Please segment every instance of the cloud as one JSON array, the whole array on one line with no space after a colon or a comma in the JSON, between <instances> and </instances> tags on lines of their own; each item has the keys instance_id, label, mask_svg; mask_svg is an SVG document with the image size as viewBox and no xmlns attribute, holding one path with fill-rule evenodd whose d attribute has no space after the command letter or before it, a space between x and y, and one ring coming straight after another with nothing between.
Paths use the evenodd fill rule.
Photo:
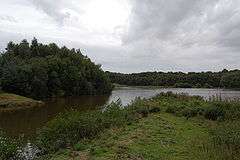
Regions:
<instances>
[{"instance_id":1,"label":"cloud","mask_svg":"<svg viewBox=\"0 0 240 160\"><path fill-rule=\"evenodd\" d=\"M22 39L26 38L30 40L34 36L38 38L40 42L47 43L54 41L60 45L65 45L69 47L82 48L84 52L97 63L101 63L104 70L121 72L160 71L205 71L210 70L217 71L225 68L229 69L240 68L240 9L240 1L234 0L143 0L127 0L123 2L123 0L103 0L99 3L97 0L9 0L1 3L0 10L0 48L4 48L8 40L13 40L18 42ZM118 5L124 4L120 8L125 12L113 14L110 16L101 16L100 12L104 7L105 15L108 15L107 5L113 1ZM116 26L110 22L113 15L117 19L124 13L124 17L129 13L126 25L124 19L124 23ZM93 8L100 6L96 4L102 4L100 8ZM108 26L115 26L114 29ZM131 13L127 8L131 8ZM111 12L116 11L112 9Z\"/></svg>"},{"instance_id":2,"label":"cloud","mask_svg":"<svg viewBox=\"0 0 240 160\"><path fill-rule=\"evenodd\" d=\"M0 21L6 21L10 22L17 23L17 21L14 17L7 15L0 15Z\"/></svg>"},{"instance_id":3,"label":"cloud","mask_svg":"<svg viewBox=\"0 0 240 160\"><path fill-rule=\"evenodd\" d=\"M64 10L65 4L63 0L30 0L35 7L40 10L41 10L49 16L53 18L58 24L63 25L65 19L68 19L70 17L70 13L65 11Z\"/></svg>"},{"instance_id":4,"label":"cloud","mask_svg":"<svg viewBox=\"0 0 240 160\"><path fill-rule=\"evenodd\" d=\"M196 1L190 0L155 0L151 1L145 0L140 1L136 0L131 0L133 7L128 30L122 38L123 46L131 49L128 49L132 61L128 63L136 63L136 66L145 66L145 70L151 70L155 69L164 71L171 70L190 71L213 70L220 70L224 68L229 68L240 67L239 61L240 57L239 53L240 49L240 28L238 27L240 24L240 2L233 0L200 0Z\"/></svg>"}]
</instances>

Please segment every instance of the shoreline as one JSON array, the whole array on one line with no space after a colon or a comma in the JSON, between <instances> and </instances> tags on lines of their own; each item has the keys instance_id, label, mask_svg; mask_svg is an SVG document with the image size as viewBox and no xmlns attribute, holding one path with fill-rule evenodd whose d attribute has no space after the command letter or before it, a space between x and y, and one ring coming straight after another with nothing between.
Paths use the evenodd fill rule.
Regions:
<instances>
[{"instance_id":1,"label":"shoreline","mask_svg":"<svg viewBox=\"0 0 240 160\"><path fill-rule=\"evenodd\" d=\"M45 103L42 101L40 101L25 97L10 93L0 93L0 113L13 112L20 110L24 110L26 109L38 107L42 107Z\"/></svg>"}]
</instances>

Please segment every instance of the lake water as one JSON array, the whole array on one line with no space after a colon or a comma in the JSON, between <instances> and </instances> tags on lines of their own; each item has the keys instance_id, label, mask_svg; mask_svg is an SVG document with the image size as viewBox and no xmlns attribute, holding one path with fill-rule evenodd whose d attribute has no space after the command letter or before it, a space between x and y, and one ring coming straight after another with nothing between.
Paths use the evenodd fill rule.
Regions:
<instances>
[{"instance_id":1,"label":"lake water","mask_svg":"<svg viewBox=\"0 0 240 160\"><path fill-rule=\"evenodd\" d=\"M163 88L141 87L120 87L113 90L112 95L98 96L85 96L62 98L58 98L46 100L46 105L43 107L24 110L11 113L0 113L0 128L4 129L9 135L16 136L23 135L27 136L31 136L35 134L37 129L42 127L47 122L53 118L60 113L72 109L84 112L83 111L100 109L104 105L116 100L121 99L122 104L126 105L132 102L136 97L149 98L161 92L171 91L175 93L186 93L190 95L198 95L203 97L207 99L213 96L220 96L224 99L240 99L240 91L219 89L190 89L168 88Z\"/></svg>"}]
</instances>

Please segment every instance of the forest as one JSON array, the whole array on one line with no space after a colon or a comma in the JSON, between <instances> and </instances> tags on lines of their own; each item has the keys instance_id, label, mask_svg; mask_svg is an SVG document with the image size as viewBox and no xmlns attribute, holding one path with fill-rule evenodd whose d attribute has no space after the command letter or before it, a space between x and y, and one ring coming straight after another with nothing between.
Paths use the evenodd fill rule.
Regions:
<instances>
[{"instance_id":1,"label":"forest","mask_svg":"<svg viewBox=\"0 0 240 160\"><path fill-rule=\"evenodd\" d=\"M168 73L161 72L145 72L139 73L127 74L108 72L107 73L109 76L112 83L115 83L123 85L136 86L163 86L167 87L186 88L240 88L240 70L231 70L229 71L225 69L219 72L198 72L200 73L194 72L185 73L181 72L166 72Z\"/></svg>"},{"instance_id":2,"label":"forest","mask_svg":"<svg viewBox=\"0 0 240 160\"><path fill-rule=\"evenodd\" d=\"M30 44L27 40L23 40L18 44L11 42L9 42L5 51L0 56L0 89L4 91L28 97L39 99L50 97L63 96L83 95L106 94L110 93L113 87L108 77L101 68L101 65L97 65L91 61L88 57L83 55L79 49L70 49L64 46L60 47L54 43L46 45L38 42L35 37Z\"/></svg>"}]
</instances>

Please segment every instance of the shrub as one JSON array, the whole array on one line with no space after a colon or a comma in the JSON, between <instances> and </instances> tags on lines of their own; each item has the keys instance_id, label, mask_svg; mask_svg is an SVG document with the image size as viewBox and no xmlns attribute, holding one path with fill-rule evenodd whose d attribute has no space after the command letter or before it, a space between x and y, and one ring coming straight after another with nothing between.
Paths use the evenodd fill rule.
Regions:
<instances>
[{"instance_id":1,"label":"shrub","mask_svg":"<svg viewBox=\"0 0 240 160\"><path fill-rule=\"evenodd\" d=\"M109 105L105 107L103 111L92 111L87 113L75 112L73 111L61 114L56 118L51 121L43 128L39 132L37 138L37 144L43 152L54 152L62 148L73 146L82 139L89 138L93 138L105 129L112 127L118 127L130 123L134 118L134 114L127 109L125 109L121 106L120 102L116 102Z\"/></svg>"},{"instance_id":2,"label":"shrub","mask_svg":"<svg viewBox=\"0 0 240 160\"><path fill-rule=\"evenodd\" d=\"M194 117L198 115L198 109L189 107L185 108L181 111L182 116L187 117L187 118Z\"/></svg>"},{"instance_id":3,"label":"shrub","mask_svg":"<svg viewBox=\"0 0 240 160\"><path fill-rule=\"evenodd\" d=\"M150 108L149 112L152 113L157 113L161 111L162 110L158 107L154 107Z\"/></svg>"},{"instance_id":4,"label":"shrub","mask_svg":"<svg viewBox=\"0 0 240 160\"><path fill-rule=\"evenodd\" d=\"M40 130L37 137L37 143L40 148L44 151L45 151L49 152L59 150L60 148L64 148L70 145L72 145L79 141L82 138L89 138L93 137L101 131L103 130L101 113L99 112L83 113L75 112L71 112L65 113L60 115L56 118L48 123L45 127Z\"/></svg>"},{"instance_id":5,"label":"shrub","mask_svg":"<svg viewBox=\"0 0 240 160\"><path fill-rule=\"evenodd\" d=\"M210 120L215 120L213 121L220 119L222 119L224 116L224 112L222 108L218 107L215 105L211 105L205 108L204 117Z\"/></svg>"},{"instance_id":6,"label":"shrub","mask_svg":"<svg viewBox=\"0 0 240 160\"><path fill-rule=\"evenodd\" d=\"M149 113L149 110L146 108L139 108L136 112L141 115L143 116L141 117L147 117Z\"/></svg>"},{"instance_id":7,"label":"shrub","mask_svg":"<svg viewBox=\"0 0 240 160\"><path fill-rule=\"evenodd\" d=\"M214 102L209 102L208 106L205 109L205 118L212 120L229 120L233 121L238 120L240 119L240 103L237 101L212 101Z\"/></svg>"},{"instance_id":8,"label":"shrub","mask_svg":"<svg viewBox=\"0 0 240 160\"><path fill-rule=\"evenodd\" d=\"M145 100L147 99L142 99L138 97L139 98L137 98L133 101L131 105L127 106L127 108L125 109L127 109L129 113L134 113L132 114L136 113L142 115L142 117L147 117L149 113L156 113L161 111L161 110L158 103L157 104L153 97L153 99Z\"/></svg>"},{"instance_id":9,"label":"shrub","mask_svg":"<svg viewBox=\"0 0 240 160\"><path fill-rule=\"evenodd\" d=\"M169 113L175 114L177 112L177 108L173 106L169 106L168 108L167 106L166 112Z\"/></svg>"},{"instance_id":10,"label":"shrub","mask_svg":"<svg viewBox=\"0 0 240 160\"><path fill-rule=\"evenodd\" d=\"M130 122L134 119L133 114L130 113L128 109L122 107L121 103L119 100L116 102L114 102L109 105L107 105L102 113L102 117L104 128L107 128L121 126Z\"/></svg>"}]
</instances>

